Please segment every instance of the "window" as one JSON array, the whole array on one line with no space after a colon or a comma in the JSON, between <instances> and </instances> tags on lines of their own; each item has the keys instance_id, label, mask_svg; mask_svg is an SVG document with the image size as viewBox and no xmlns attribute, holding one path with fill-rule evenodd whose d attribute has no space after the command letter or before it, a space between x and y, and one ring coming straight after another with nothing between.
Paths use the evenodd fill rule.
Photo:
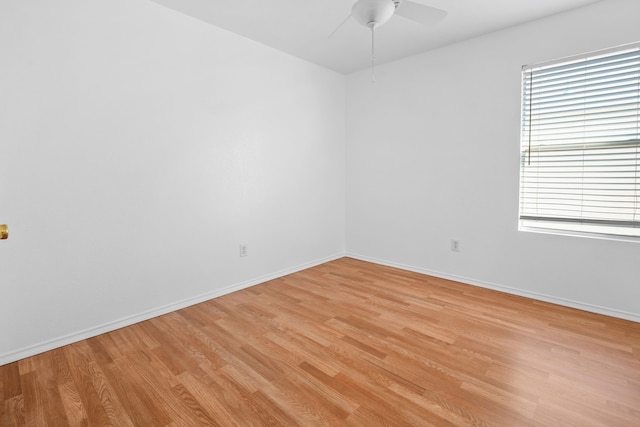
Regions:
<instances>
[{"instance_id":1,"label":"window","mask_svg":"<svg viewBox=\"0 0 640 427\"><path fill-rule=\"evenodd\" d=\"M593 235L640 237L640 42L632 45L549 63L523 67L522 76L522 120L520 186L520 229Z\"/></svg>"}]
</instances>

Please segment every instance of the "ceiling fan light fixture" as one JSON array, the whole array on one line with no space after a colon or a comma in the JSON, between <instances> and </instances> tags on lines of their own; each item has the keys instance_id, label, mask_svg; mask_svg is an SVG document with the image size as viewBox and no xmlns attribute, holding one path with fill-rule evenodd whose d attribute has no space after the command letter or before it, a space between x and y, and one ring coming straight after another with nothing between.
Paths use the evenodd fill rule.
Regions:
<instances>
[{"instance_id":1,"label":"ceiling fan light fixture","mask_svg":"<svg viewBox=\"0 0 640 427\"><path fill-rule=\"evenodd\" d=\"M394 13L395 9L395 4L393 0L359 0L352 6L352 15L357 22L367 27L376 27L381 25L388 21Z\"/></svg>"}]
</instances>

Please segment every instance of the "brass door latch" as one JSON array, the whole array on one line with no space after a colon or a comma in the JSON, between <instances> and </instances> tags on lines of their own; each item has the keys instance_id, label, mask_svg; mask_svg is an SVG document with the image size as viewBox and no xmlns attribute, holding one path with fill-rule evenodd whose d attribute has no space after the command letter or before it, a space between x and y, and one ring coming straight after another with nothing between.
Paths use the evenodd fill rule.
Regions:
<instances>
[{"instance_id":1,"label":"brass door latch","mask_svg":"<svg viewBox=\"0 0 640 427\"><path fill-rule=\"evenodd\" d=\"M5 224L0 224L0 240L2 240L7 239L9 235L8 230L8 226Z\"/></svg>"}]
</instances>

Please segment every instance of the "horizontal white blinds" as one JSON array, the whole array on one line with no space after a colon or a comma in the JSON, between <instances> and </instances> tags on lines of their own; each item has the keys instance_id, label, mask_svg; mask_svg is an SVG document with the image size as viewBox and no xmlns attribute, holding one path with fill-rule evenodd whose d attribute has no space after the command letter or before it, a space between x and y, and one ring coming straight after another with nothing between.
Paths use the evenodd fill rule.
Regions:
<instances>
[{"instance_id":1,"label":"horizontal white blinds","mask_svg":"<svg viewBox=\"0 0 640 427\"><path fill-rule=\"evenodd\" d=\"M640 45L621 50L570 61L523 69L520 206L520 221L535 221L538 226L556 228L560 223L586 225L584 230L626 235L640 236ZM602 230L607 227L616 231Z\"/></svg>"}]
</instances>

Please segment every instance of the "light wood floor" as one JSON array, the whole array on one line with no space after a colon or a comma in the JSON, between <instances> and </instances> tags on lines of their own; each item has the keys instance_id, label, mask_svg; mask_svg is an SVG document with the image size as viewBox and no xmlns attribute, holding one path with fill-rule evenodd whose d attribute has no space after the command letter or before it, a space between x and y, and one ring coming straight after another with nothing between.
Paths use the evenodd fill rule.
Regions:
<instances>
[{"instance_id":1,"label":"light wood floor","mask_svg":"<svg viewBox=\"0 0 640 427\"><path fill-rule=\"evenodd\" d=\"M640 426L640 324L584 312L345 258L123 329L0 367L0 425L187 426L213 425L228 426L400 425L405 426Z\"/></svg>"}]
</instances>

